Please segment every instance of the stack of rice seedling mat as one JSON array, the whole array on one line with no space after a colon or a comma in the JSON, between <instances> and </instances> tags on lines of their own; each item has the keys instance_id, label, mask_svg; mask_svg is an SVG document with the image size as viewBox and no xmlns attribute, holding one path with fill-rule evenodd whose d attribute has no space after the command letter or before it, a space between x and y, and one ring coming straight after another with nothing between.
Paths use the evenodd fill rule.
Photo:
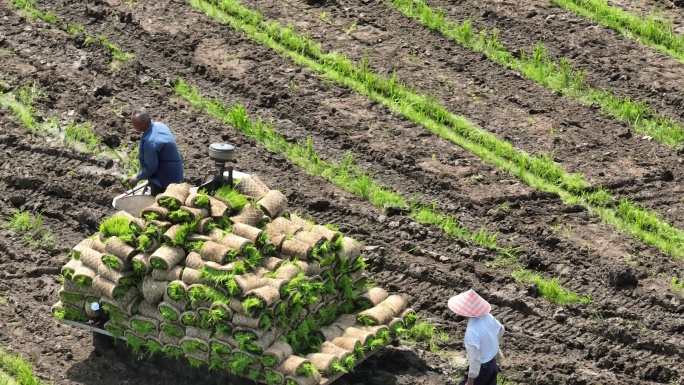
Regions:
<instances>
[{"instance_id":1,"label":"stack of rice seedling mat","mask_svg":"<svg viewBox=\"0 0 684 385\"><path fill-rule=\"evenodd\" d=\"M371 287L364 272L365 264L360 243L329 226L314 224L287 210L287 198L279 191L270 189L254 174L240 180L234 188L224 186L213 195L191 192L189 184L173 184L137 216L119 212L104 220L97 233L73 247L71 260L62 268L63 284L59 291L59 301L52 308L55 318L87 322L96 318L105 321L104 328L116 337L123 337L133 351L143 348L151 354L159 352L172 357L186 356L192 366L223 370L267 384L313 385L339 373L349 372L368 353L389 343L397 331L413 325L417 316L401 296L389 294L380 287Z\"/></svg>"}]
</instances>

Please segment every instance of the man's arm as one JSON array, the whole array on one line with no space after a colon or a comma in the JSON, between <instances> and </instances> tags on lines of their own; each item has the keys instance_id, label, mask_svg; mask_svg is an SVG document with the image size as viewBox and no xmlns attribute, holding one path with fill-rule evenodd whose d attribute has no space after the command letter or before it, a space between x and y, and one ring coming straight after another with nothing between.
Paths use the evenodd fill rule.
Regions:
<instances>
[{"instance_id":1,"label":"man's arm","mask_svg":"<svg viewBox=\"0 0 684 385\"><path fill-rule=\"evenodd\" d=\"M134 177L138 180L147 180L151 176L155 174L158 168L158 154L156 150L156 146L154 142L149 141L139 150L143 152L143 162L141 162L141 171Z\"/></svg>"},{"instance_id":2,"label":"man's arm","mask_svg":"<svg viewBox=\"0 0 684 385\"><path fill-rule=\"evenodd\" d=\"M469 362L468 379L465 385L473 385L475 380L479 375L481 367L481 361L479 348L474 344L466 343L466 349L468 357Z\"/></svg>"}]
</instances>

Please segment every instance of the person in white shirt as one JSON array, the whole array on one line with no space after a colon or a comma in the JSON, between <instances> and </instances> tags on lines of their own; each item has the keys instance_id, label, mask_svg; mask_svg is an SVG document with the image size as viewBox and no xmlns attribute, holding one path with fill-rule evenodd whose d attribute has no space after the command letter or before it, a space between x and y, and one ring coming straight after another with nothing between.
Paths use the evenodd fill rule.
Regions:
<instances>
[{"instance_id":1,"label":"person in white shirt","mask_svg":"<svg viewBox=\"0 0 684 385\"><path fill-rule=\"evenodd\" d=\"M469 318L464 340L469 363L469 369L459 385L497 385L497 376L500 371L499 365L496 361L496 356L499 351L499 340L505 332L503 325L490 314L491 305L474 291L470 289L449 299L448 307L457 314Z\"/></svg>"}]
</instances>

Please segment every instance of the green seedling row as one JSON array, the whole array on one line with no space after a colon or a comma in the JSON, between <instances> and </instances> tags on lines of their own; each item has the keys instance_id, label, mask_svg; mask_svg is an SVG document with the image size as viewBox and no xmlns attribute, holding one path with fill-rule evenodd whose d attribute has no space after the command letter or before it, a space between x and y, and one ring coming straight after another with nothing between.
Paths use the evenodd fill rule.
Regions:
<instances>
[{"instance_id":1,"label":"green seedling row","mask_svg":"<svg viewBox=\"0 0 684 385\"><path fill-rule=\"evenodd\" d=\"M422 126L485 160L515 175L527 184L539 190L556 193L568 204L581 204L600 216L603 220L658 248L666 254L679 258L684 256L684 232L671 226L654 214L627 201L635 215L621 216L624 211L611 208L613 198L608 191L602 188L592 190L580 174L568 174L554 161L552 155L543 154L533 157L516 149L509 143L501 140L468 122L464 117L454 115L442 107L433 97L419 95L405 88L395 74L389 79L370 72L368 60L364 59L358 67L338 52L323 53L319 44L295 32L290 26L284 27L273 21L266 22L259 13L241 6L237 0L189 0L190 4L217 20L245 33L253 39L289 57L293 60L387 106ZM653 232L653 228L632 218L645 218L659 222L657 229L664 231Z\"/></svg>"}]
</instances>

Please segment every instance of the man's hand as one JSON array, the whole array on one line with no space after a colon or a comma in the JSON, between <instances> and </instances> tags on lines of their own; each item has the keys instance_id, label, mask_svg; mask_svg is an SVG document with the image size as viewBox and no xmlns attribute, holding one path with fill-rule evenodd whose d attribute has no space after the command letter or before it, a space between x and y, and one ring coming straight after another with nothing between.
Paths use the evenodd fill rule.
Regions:
<instances>
[{"instance_id":1,"label":"man's hand","mask_svg":"<svg viewBox=\"0 0 684 385\"><path fill-rule=\"evenodd\" d=\"M133 188L134 187L138 184L139 180L138 181L137 175L134 175L127 181L129 188Z\"/></svg>"}]
</instances>

